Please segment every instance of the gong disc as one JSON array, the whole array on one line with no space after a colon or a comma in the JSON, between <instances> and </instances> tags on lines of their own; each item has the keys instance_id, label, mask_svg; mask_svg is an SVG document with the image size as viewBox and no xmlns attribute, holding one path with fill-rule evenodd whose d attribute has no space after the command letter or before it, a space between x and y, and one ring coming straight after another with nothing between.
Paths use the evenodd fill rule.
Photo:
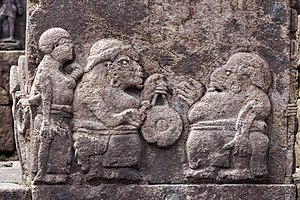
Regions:
<instances>
[{"instance_id":1,"label":"gong disc","mask_svg":"<svg viewBox=\"0 0 300 200\"><path fill-rule=\"evenodd\" d=\"M162 105L164 106L158 105L160 106L155 106L150 109L146 112L147 116L141 130L143 136L146 141L150 143L156 143L158 147L168 147L174 144L179 138L181 134L183 129L183 125L182 120L179 114L173 109L168 106L170 105Z\"/></svg>"}]
</instances>

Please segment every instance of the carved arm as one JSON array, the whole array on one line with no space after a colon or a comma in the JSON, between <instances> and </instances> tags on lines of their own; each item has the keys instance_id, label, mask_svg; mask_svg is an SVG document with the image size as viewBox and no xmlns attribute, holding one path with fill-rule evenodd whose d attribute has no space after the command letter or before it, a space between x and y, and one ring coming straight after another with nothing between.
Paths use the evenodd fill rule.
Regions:
<instances>
[{"instance_id":1,"label":"carved arm","mask_svg":"<svg viewBox=\"0 0 300 200\"><path fill-rule=\"evenodd\" d=\"M21 2L21 0L16 0L16 5L18 14L21 15L22 15L24 11L23 10Z\"/></svg>"},{"instance_id":2,"label":"carved arm","mask_svg":"<svg viewBox=\"0 0 300 200\"><path fill-rule=\"evenodd\" d=\"M46 77L43 81L44 83L44 87L41 88L42 109L43 115L43 128L49 128L50 121L50 117L51 105L53 96L52 81L50 77Z\"/></svg>"}]
</instances>

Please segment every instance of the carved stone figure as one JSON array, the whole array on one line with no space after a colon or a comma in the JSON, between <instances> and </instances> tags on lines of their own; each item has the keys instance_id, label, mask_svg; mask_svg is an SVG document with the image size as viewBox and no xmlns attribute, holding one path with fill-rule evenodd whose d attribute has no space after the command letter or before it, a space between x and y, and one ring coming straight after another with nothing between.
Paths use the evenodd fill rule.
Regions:
<instances>
[{"instance_id":1,"label":"carved stone figure","mask_svg":"<svg viewBox=\"0 0 300 200\"><path fill-rule=\"evenodd\" d=\"M268 174L266 158L269 144L269 139L266 131L267 127L265 120L269 116L271 109L271 104L267 94L271 81L271 75L268 66L264 60L256 54L252 53L237 53L230 57L227 63L213 72L211 76L209 88L207 92L201 99L192 106L188 114L188 118L190 122L190 132L187 141L187 150L188 164L191 169L187 176L194 179L199 179L203 178L207 179L230 180L244 180L256 178L265 178Z\"/></svg>"},{"instance_id":2,"label":"carved stone figure","mask_svg":"<svg viewBox=\"0 0 300 200\"><path fill-rule=\"evenodd\" d=\"M44 32L39 39L39 48L44 55L42 60L38 67L28 102L31 104L34 115L33 130L32 134L33 138L33 164L36 165L32 167L33 171L36 175L33 182L37 183L41 182L52 183L65 182L70 171L70 165L72 153L71 148L71 125L72 111L73 93L77 82L82 73L82 69L74 60L75 60L72 40L70 34L62 28L53 28ZM66 67L72 69L70 74L66 72ZM73 61L71 65L67 64Z\"/></svg>"},{"instance_id":3,"label":"carved stone figure","mask_svg":"<svg viewBox=\"0 0 300 200\"><path fill-rule=\"evenodd\" d=\"M146 117L146 111L154 105L159 95L167 95L167 85L165 78L161 75L153 75L148 78L140 99L138 89L143 89L143 69L138 63L139 56L130 45L126 45L121 41L114 39L102 39L94 44L91 48L85 73L75 92L74 107L74 133L73 137L74 141L75 155L80 165L83 172L87 174L87 179L99 178L106 179L117 179L138 180L141 178L137 170L140 166L142 149L142 143L139 131Z\"/></svg>"},{"instance_id":4,"label":"carved stone figure","mask_svg":"<svg viewBox=\"0 0 300 200\"><path fill-rule=\"evenodd\" d=\"M21 164L23 175L28 178L30 169L29 170L30 156L30 146L28 142L30 134L31 118L32 115L29 103L28 102L27 79L27 73L25 61L26 56L20 56L18 61L18 65L13 65L10 70L10 93L12 97L13 103L12 109L12 113L14 120L14 132L16 144L16 148L18 153Z\"/></svg>"},{"instance_id":5,"label":"carved stone figure","mask_svg":"<svg viewBox=\"0 0 300 200\"><path fill-rule=\"evenodd\" d=\"M6 38L2 38L2 42L15 42L15 37L14 39L15 33L15 22L17 14L20 15L24 14L23 13L23 10L22 5L20 0L3 0L1 1L0 14L0 21L2 28L2 35L7 35L7 37ZM6 21L7 21L7 26L9 27L3 27L3 22ZM4 30L8 30L6 34L4 31Z\"/></svg>"}]
</instances>

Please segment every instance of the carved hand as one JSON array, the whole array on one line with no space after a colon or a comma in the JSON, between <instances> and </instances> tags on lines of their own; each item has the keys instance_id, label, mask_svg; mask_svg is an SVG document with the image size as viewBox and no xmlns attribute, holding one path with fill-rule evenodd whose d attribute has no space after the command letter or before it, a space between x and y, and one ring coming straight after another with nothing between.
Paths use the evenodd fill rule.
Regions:
<instances>
[{"instance_id":1,"label":"carved hand","mask_svg":"<svg viewBox=\"0 0 300 200\"><path fill-rule=\"evenodd\" d=\"M27 95L22 91L17 91L15 94L16 99L21 99L25 97Z\"/></svg>"},{"instance_id":2,"label":"carved hand","mask_svg":"<svg viewBox=\"0 0 300 200\"><path fill-rule=\"evenodd\" d=\"M246 157L251 154L251 147L250 142L248 137L244 135L236 134L233 140L229 142L225 145L224 145L223 149L229 149L234 148L233 151L234 156Z\"/></svg>"},{"instance_id":3,"label":"carved hand","mask_svg":"<svg viewBox=\"0 0 300 200\"><path fill-rule=\"evenodd\" d=\"M19 15L22 15L23 13L24 12L22 7L18 7L18 9L17 10Z\"/></svg>"},{"instance_id":4,"label":"carved hand","mask_svg":"<svg viewBox=\"0 0 300 200\"><path fill-rule=\"evenodd\" d=\"M298 111L297 104L295 103L290 103L292 104L288 104L288 105L286 113L286 117L296 116L297 114L297 109Z\"/></svg>"},{"instance_id":5,"label":"carved hand","mask_svg":"<svg viewBox=\"0 0 300 200\"><path fill-rule=\"evenodd\" d=\"M121 121L124 123L130 124L134 126L139 127L142 125L143 121L143 114L141 113L136 109L128 109L118 114L114 115L116 118L121 117L122 119Z\"/></svg>"},{"instance_id":6,"label":"carved hand","mask_svg":"<svg viewBox=\"0 0 300 200\"><path fill-rule=\"evenodd\" d=\"M44 121L42 124L40 136L42 141L44 137L44 139L46 139L50 138L48 137L52 138L51 134L50 125L49 123Z\"/></svg>"},{"instance_id":7,"label":"carved hand","mask_svg":"<svg viewBox=\"0 0 300 200\"><path fill-rule=\"evenodd\" d=\"M187 81L182 82L177 86L176 91L178 98L184 100L190 106L200 99L204 94L204 86L199 82L191 78Z\"/></svg>"},{"instance_id":8,"label":"carved hand","mask_svg":"<svg viewBox=\"0 0 300 200\"><path fill-rule=\"evenodd\" d=\"M147 78L144 86L144 90L142 91L141 100L144 101L148 101L152 102L153 99L156 94L166 95L168 90L168 85L166 81L164 80L164 76L160 74L155 74Z\"/></svg>"},{"instance_id":9,"label":"carved hand","mask_svg":"<svg viewBox=\"0 0 300 200\"><path fill-rule=\"evenodd\" d=\"M31 105L29 101L29 99L23 98L22 97L19 101L19 103L22 107L23 108L24 108Z\"/></svg>"}]
</instances>

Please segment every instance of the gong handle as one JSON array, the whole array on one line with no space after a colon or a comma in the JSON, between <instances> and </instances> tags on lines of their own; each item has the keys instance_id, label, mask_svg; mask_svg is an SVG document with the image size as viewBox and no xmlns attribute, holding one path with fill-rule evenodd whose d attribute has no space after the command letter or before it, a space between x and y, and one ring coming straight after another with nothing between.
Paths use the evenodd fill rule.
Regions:
<instances>
[{"instance_id":1,"label":"gong handle","mask_svg":"<svg viewBox=\"0 0 300 200\"><path fill-rule=\"evenodd\" d=\"M153 98L151 104L153 106L155 106L157 100L159 95L162 95L163 100L167 103L169 103L166 95L164 94L158 94L156 93Z\"/></svg>"}]
</instances>

